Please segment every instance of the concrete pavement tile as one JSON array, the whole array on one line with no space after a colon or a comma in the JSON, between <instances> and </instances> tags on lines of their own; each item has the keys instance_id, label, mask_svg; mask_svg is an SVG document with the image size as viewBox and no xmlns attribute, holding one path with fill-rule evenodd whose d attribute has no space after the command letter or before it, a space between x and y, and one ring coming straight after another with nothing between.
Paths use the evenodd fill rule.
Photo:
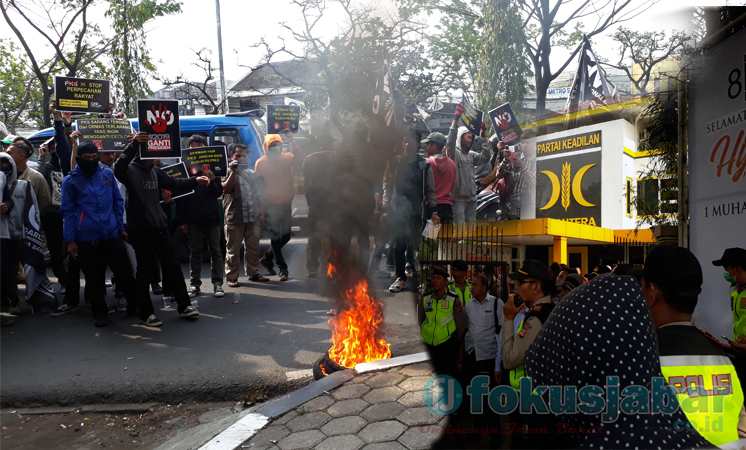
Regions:
<instances>
[{"instance_id":1,"label":"concrete pavement tile","mask_svg":"<svg viewBox=\"0 0 746 450\"><path fill-rule=\"evenodd\" d=\"M328 414L334 417L340 417L354 415L358 414L369 406L369 403L361 399L351 399L338 402L327 409Z\"/></svg>"},{"instance_id":2,"label":"concrete pavement tile","mask_svg":"<svg viewBox=\"0 0 746 450\"><path fill-rule=\"evenodd\" d=\"M291 434L278 442L278 446L283 450L291 450L312 448L326 437L324 434L317 430L309 430L298 433Z\"/></svg>"},{"instance_id":3,"label":"concrete pavement tile","mask_svg":"<svg viewBox=\"0 0 746 450\"><path fill-rule=\"evenodd\" d=\"M299 414L296 410L292 410L283 415L272 422L272 425L282 425L286 424L291 420L298 416Z\"/></svg>"},{"instance_id":4,"label":"concrete pavement tile","mask_svg":"<svg viewBox=\"0 0 746 450\"><path fill-rule=\"evenodd\" d=\"M404 411L396 417L397 419L407 425L411 426L428 424L430 425L435 424L442 419L442 416L433 413L426 407L421 407L417 408L411 408Z\"/></svg>"},{"instance_id":5,"label":"concrete pavement tile","mask_svg":"<svg viewBox=\"0 0 746 450\"><path fill-rule=\"evenodd\" d=\"M358 433L358 437L369 443L384 442L394 440L398 437L408 428L399 422L391 420L369 424Z\"/></svg>"},{"instance_id":6,"label":"concrete pavement tile","mask_svg":"<svg viewBox=\"0 0 746 450\"><path fill-rule=\"evenodd\" d=\"M423 363L414 364L400 370L402 374L413 376L434 376L434 370L432 364L429 362L421 362Z\"/></svg>"},{"instance_id":7,"label":"concrete pavement tile","mask_svg":"<svg viewBox=\"0 0 746 450\"><path fill-rule=\"evenodd\" d=\"M300 415L289 422L288 422L287 426L291 432L296 433L302 431L319 428L332 419L329 415L323 412L313 412Z\"/></svg>"},{"instance_id":8,"label":"concrete pavement tile","mask_svg":"<svg viewBox=\"0 0 746 450\"><path fill-rule=\"evenodd\" d=\"M362 398L372 404L396 401L404 392L401 388L394 386L372 390Z\"/></svg>"},{"instance_id":9,"label":"concrete pavement tile","mask_svg":"<svg viewBox=\"0 0 746 450\"><path fill-rule=\"evenodd\" d=\"M384 373L378 374L368 380L365 384L374 389L379 388L387 387L396 385L396 383L402 380L403 376L401 374L393 372L395 373Z\"/></svg>"},{"instance_id":10,"label":"concrete pavement tile","mask_svg":"<svg viewBox=\"0 0 746 450\"><path fill-rule=\"evenodd\" d=\"M411 377L396 386L408 392L422 392L426 384L432 377L423 376L421 377Z\"/></svg>"},{"instance_id":11,"label":"concrete pavement tile","mask_svg":"<svg viewBox=\"0 0 746 450\"><path fill-rule=\"evenodd\" d=\"M369 373L367 374L359 374L354 376L354 377L349 383L355 384L359 384L364 383L371 378L377 374L373 373Z\"/></svg>"},{"instance_id":12,"label":"concrete pavement tile","mask_svg":"<svg viewBox=\"0 0 746 450\"><path fill-rule=\"evenodd\" d=\"M385 403L380 403L372 405L362 412L361 416L371 422L392 419L401 413L405 408L404 406L396 402L387 402Z\"/></svg>"},{"instance_id":13,"label":"concrete pavement tile","mask_svg":"<svg viewBox=\"0 0 746 450\"><path fill-rule=\"evenodd\" d=\"M357 433L361 428L367 424L366 420L360 417L354 416L349 416L345 417L337 418L329 422L321 428L321 431L328 436L334 436L346 434Z\"/></svg>"},{"instance_id":14,"label":"concrete pavement tile","mask_svg":"<svg viewBox=\"0 0 746 450\"><path fill-rule=\"evenodd\" d=\"M298 407L298 410L301 410L305 413L323 410L335 403L333 398L327 395L322 395Z\"/></svg>"},{"instance_id":15,"label":"concrete pavement tile","mask_svg":"<svg viewBox=\"0 0 746 450\"><path fill-rule=\"evenodd\" d=\"M419 450L430 449L435 442L443 435L439 433L424 432L420 430L420 427L412 427L399 437L398 441L411 450Z\"/></svg>"},{"instance_id":16,"label":"concrete pavement tile","mask_svg":"<svg viewBox=\"0 0 746 450\"><path fill-rule=\"evenodd\" d=\"M400 397L397 401L406 407L412 408L413 407L419 407L424 405L423 393L421 392L409 392Z\"/></svg>"},{"instance_id":17,"label":"concrete pavement tile","mask_svg":"<svg viewBox=\"0 0 746 450\"><path fill-rule=\"evenodd\" d=\"M275 446L269 442L271 440L277 442L289 435L290 431L284 426L271 426L261 430L249 441L252 449L263 448L270 448Z\"/></svg>"},{"instance_id":18,"label":"concrete pavement tile","mask_svg":"<svg viewBox=\"0 0 746 450\"><path fill-rule=\"evenodd\" d=\"M368 444L361 450L406 450L406 448L397 441L391 441L387 442Z\"/></svg>"},{"instance_id":19,"label":"concrete pavement tile","mask_svg":"<svg viewBox=\"0 0 746 450\"><path fill-rule=\"evenodd\" d=\"M358 450L366 443L354 435L345 435L343 436L336 436L328 438L315 447L316 450Z\"/></svg>"},{"instance_id":20,"label":"concrete pavement tile","mask_svg":"<svg viewBox=\"0 0 746 450\"><path fill-rule=\"evenodd\" d=\"M335 400L342 400L361 397L365 394L370 391L370 388L364 384L347 384L335 390L332 394Z\"/></svg>"}]
</instances>

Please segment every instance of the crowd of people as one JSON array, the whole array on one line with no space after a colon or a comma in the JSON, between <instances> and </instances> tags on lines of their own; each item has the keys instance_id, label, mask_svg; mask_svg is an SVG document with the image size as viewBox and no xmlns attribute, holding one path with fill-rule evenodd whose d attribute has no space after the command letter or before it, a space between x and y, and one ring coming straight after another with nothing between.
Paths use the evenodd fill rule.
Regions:
<instances>
[{"instance_id":1,"label":"crowd of people","mask_svg":"<svg viewBox=\"0 0 746 450\"><path fill-rule=\"evenodd\" d=\"M445 448L467 446L482 438L489 439L493 448L501 445L503 434L511 434L511 448L623 447L628 443L635 448L686 448L720 445L746 437L745 385L738 381L746 376L746 322L742 311L746 306L746 249L730 248L712 265L724 268L724 295L730 293L733 316L733 337L727 346L692 324L692 316L699 300L703 276L699 260L686 248L658 245L650 251L643 266L619 265L612 267L600 265L585 277L567 266L555 263L550 266L528 259L505 279L474 265L468 280L469 267L465 261L455 260L448 267L432 266L429 286L417 307L422 339L430 353L437 373L455 378L464 390L464 403L452 416L466 432L447 436L442 443ZM675 390L680 409L663 413L643 407L634 414L603 421L601 412L590 414L559 408L544 414L537 409L511 412L504 427L484 396L484 406L476 412L466 396L467 386L480 375L490 378L490 389L505 384L521 394L538 386L584 387L590 385L608 389L608 377L617 377L614 387L624 396L638 387L654 391L655 377L662 377ZM569 391L565 389L563 405L567 406Z\"/></svg>"}]
</instances>

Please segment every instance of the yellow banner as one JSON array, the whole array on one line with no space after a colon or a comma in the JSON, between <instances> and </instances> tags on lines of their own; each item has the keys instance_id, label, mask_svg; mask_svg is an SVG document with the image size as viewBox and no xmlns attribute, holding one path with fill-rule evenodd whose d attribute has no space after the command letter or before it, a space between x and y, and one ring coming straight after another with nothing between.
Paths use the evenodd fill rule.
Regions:
<instances>
[{"instance_id":1,"label":"yellow banner","mask_svg":"<svg viewBox=\"0 0 746 450\"><path fill-rule=\"evenodd\" d=\"M89 101L85 100L60 99L59 98L59 103L58 107L63 108L61 107L66 107L87 108L88 106L88 102Z\"/></svg>"}]
</instances>

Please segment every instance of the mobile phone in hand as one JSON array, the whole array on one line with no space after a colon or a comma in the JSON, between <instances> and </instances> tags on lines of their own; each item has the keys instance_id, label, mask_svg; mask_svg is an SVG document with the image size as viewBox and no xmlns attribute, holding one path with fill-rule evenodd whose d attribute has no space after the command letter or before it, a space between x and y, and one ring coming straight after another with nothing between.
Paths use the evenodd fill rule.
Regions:
<instances>
[{"instance_id":1,"label":"mobile phone in hand","mask_svg":"<svg viewBox=\"0 0 746 450\"><path fill-rule=\"evenodd\" d=\"M724 335L721 335L722 338L726 340L729 344L735 343L735 342L728 338Z\"/></svg>"}]
</instances>

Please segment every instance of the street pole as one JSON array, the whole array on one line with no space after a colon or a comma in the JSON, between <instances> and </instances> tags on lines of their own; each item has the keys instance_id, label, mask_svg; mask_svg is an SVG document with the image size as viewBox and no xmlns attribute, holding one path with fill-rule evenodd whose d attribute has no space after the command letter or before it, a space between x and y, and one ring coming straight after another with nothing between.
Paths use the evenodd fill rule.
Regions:
<instances>
[{"instance_id":1,"label":"street pole","mask_svg":"<svg viewBox=\"0 0 746 450\"><path fill-rule=\"evenodd\" d=\"M678 159L677 163L678 193L678 245L682 247L688 248L689 242L689 232L688 224L689 212L688 203L689 199L688 192L688 96L688 72L685 68L680 75L683 79L678 81Z\"/></svg>"},{"instance_id":2,"label":"street pole","mask_svg":"<svg viewBox=\"0 0 746 450\"><path fill-rule=\"evenodd\" d=\"M217 23L218 39L219 61L220 80L221 86L221 103L223 112L226 113L228 108L226 102L226 93L224 71L223 61L222 40L220 7L219 0L216 0L216 11Z\"/></svg>"}]
</instances>

